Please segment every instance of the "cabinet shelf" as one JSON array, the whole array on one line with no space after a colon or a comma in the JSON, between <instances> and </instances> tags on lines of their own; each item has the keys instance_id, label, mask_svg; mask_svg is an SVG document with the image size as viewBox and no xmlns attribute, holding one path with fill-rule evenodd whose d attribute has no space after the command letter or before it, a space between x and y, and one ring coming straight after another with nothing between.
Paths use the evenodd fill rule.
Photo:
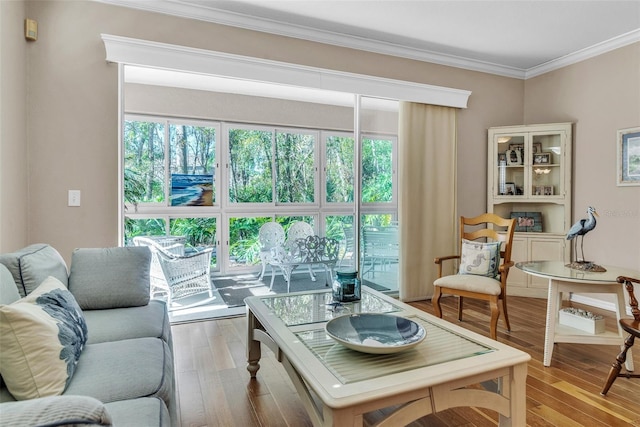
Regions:
<instances>
[{"instance_id":1,"label":"cabinet shelf","mask_svg":"<svg viewBox=\"0 0 640 427\"><path fill-rule=\"evenodd\" d=\"M571 224L571 177L572 123L550 124L514 126L490 128L488 132L488 156L487 211L508 218L517 215L517 221L524 221L520 228L534 222L534 231L515 231L512 261L517 262L539 259L570 261L570 246L566 242L566 234ZM546 297L547 282L543 280L516 270L509 273L509 293L514 295Z\"/></svg>"}]
</instances>

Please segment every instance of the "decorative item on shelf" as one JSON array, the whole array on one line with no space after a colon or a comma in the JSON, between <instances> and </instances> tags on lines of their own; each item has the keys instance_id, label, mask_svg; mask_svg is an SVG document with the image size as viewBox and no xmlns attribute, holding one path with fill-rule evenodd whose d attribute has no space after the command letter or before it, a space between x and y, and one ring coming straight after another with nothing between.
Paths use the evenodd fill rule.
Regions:
<instances>
[{"instance_id":1,"label":"decorative item on shelf","mask_svg":"<svg viewBox=\"0 0 640 427\"><path fill-rule=\"evenodd\" d=\"M361 299L361 286L360 281L357 277L357 271L347 270L341 270L336 272L336 277L333 283L332 292L333 300L337 302L346 302L357 301Z\"/></svg>"},{"instance_id":2,"label":"decorative item on shelf","mask_svg":"<svg viewBox=\"0 0 640 427\"><path fill-rule=\"evenodd\" d=\"M535 153L533 157L533 164L536 165L546 165L551 164L551 153Z\"/></svg>"},{"instance_id":3,"label":"decorative item on shelf","mask_svg":"<svg viewBox=\"0 0 640 427\"><path fill-rule=\"evenodd\" d=\"M507 195L511 196L517 194L517 189L515 183L511 182L507 182L504 184L504 188L501 188L501 195Z\"/></svg>"},{"instance_id":4,"label":"decorative item on shelf","mask_svg":"<svg viewBox=\"0 0 640 427\"><path fill-rule=\"evenodd\" d=\"M563 325L578 329L593 334L605 333L605 321L604 317L585 310L571 307L560 309L559 314L559 323Z\"/></svg>"},{"instance_id":5,"label":"decorative item on shelf","mask_svg":"<svg viewBox=\"0 0 640 427\"><path fill-rule=\"evenodd\" d=\"M567 267L578 270L596 272L603 272L607 270L605 268L590 261L586 261L584 256L583 243L584 235L594 229L596 225L596 218L598 215L594 207L589 206L587 210L588 218L577 221L570 229L566 238L568 240L574 240L574 254L575 260L569 264L567 264ZM577 237L581 235L581 248L582 260L577 260Z\"/></svg>"},{"instance_id":6,"label":"decorative item on shelf","mask_svg":"<svg viewBox=\"0 0 640 427\"><path fill-rule=\"evenodd\" d=\"M511 212L510 218L516 218L515 229L516 232L542 232L542 216L541 212Z\"/></svg>"},{"instance_id":7,"label":"decorative item on shelf","mask_svg":"<svg viewBox=\"0 0 640 427\"><path fill-rule=\"evenodd\" d=\"M513 166L522 165L523 163L522 151L518 149L511 149L506 152L506 159L507 163L509 166Z\"/></svg>"}]
</instances>

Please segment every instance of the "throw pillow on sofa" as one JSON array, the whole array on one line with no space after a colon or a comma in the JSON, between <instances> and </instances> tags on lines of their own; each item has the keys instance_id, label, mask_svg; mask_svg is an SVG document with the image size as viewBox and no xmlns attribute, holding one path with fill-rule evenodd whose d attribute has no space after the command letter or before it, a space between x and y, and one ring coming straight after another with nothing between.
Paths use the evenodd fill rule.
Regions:
<instances>
[{"instance_id":1,"label":"throw pillow on sofa","mask_svg":"<svg viewBox=\"0 0 640 427\"><path fill-rule=\"evenodd\" d=\"M68 281L68 274L67 267L63 258L52 246L45 244L34 244L12 253L8 253L0 255L0 263L4 264L9 270L13 277L21 297L24 297L37 288L47 277L52 276L56 278L67 287Z\"/></svg>"},{"instance_id":2,"label":"throw pillow on sofa","mask_svg":"<svg viewBox=\"0 0 640 427\"><path fill-rule=\"evenodd\" d=\"M60 281L53 277L49 277L35 290L26 297L11 304L0 306L0 372L11 394L18 400L30 399L61 394L65 389L74 373L79 358L87 339L87 328L82 311L72 295Z\"/></svg>"}]
</instances>

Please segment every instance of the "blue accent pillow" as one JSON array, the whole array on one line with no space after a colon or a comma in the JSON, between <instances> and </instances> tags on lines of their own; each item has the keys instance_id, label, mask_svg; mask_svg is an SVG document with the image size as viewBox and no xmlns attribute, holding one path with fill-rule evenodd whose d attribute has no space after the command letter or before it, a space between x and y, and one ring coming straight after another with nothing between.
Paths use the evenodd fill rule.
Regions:
<instances>
[{"instance_id":1,"label":"blue accent pillow","mask_svg":"<svg viewBox=\"0 0 640 427\"><path fill-rule=\"evenodd\" d=\"M73 296L59 280L51 276L44 280L41 285L27 296L11 304L0 305L0 372L11 394L18 400L23 400L62 394L74 374L81 353L87 340L88 330L82 311Z\"/></svg>"},{"instance_id":2,"label":"blue accent pillow","mask_svg":"<svg viewBox=\"0 0 640 427\"><path fill-rule=\"evenodd\" d=\"M476 242L463 239L461 255L461 261L459 269L459 274L470 274L491 277L495 278L498 274L498 270L500 261L500 252L501 242Z\"/></svg>"}]
</instances>

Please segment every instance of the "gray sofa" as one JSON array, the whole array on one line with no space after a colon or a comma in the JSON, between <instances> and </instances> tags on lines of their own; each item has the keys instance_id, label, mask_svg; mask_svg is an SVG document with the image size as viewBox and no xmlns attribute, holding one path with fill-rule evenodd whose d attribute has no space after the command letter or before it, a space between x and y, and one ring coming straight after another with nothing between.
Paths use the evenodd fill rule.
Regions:
<instances>
[{"instance_id":1,"label":"gray sofa","mask_svg":"<svg viewBox=\"0 0 640 427\"><path fill-rule=\"evenodd\" d=\"M149 299L149 268L151 255L147 247L75 249L69 271L61 255L48 244L35 244L13 253L0 255L0 325L4 347L0 353L0 424L15 426L51 426L85 424L124 426L177 426L177 419L174 368L171 332L165 303ZM37 373L37 364L47 363L43 342L49 343L51 332L31 340L43 331L41 326L23 325L15 319L23 315L27 321L63 307L65 317L71 312L69 327L66 331L57 323L58 338L66 352L58 351L49 366ZM62 362L66 363L61 383L49 378ZM37 310L37 316L25 316L16 307L22 310ZM17 344L7 344L5 338L14 332ZM55 302L46 306L42 301L53 295ZM31 298L39 303L21 305ZM72 345L64 347L69 334ZM25 377L23 372L36 371ZM50 320L45 316L44 325ZM30 387L31 381L38 387Z\"/></svg>"}]
</instances>

